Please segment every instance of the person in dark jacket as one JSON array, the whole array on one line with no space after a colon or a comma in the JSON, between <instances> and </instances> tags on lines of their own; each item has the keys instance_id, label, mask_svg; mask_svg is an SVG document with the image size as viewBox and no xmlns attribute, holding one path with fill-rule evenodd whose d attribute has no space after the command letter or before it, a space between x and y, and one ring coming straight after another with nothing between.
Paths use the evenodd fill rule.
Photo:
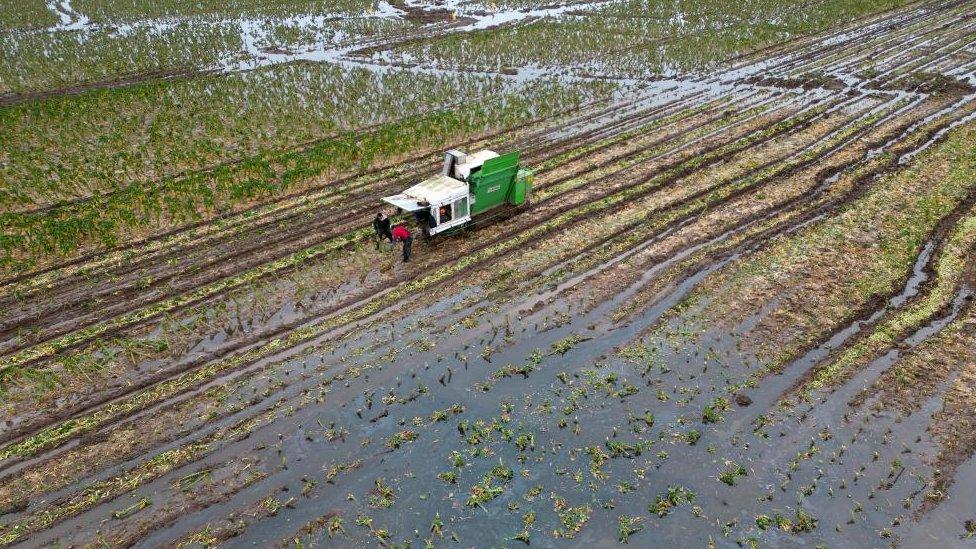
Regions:
<instances>
[{"instance_id":1,"label":"person in dark jacket","mask_svg":"<svg viewBox=\"0 0 976 549\"><path fill-rule=\"evenodd\" d=\"M409 262L410 260L412 244L412 237L410 233L403 224L398 224L392 229L392 234L394 241L401 242L403 243L403 262Z\"/></svg>"},{"instance_id":2,"label":"person in dark jacket","mask_svg":"<svg viewBox=\"0 0 976 549\"><path fill-rule=\"evenodd\" d=\"M393 241L393 236L391 230L391 220L382 212L378 212L373 222L373 226L375 233L376 245L376 249L379 250L381 241L385 239L389 241L392 245Z\"/></svg>"}]
</instances>

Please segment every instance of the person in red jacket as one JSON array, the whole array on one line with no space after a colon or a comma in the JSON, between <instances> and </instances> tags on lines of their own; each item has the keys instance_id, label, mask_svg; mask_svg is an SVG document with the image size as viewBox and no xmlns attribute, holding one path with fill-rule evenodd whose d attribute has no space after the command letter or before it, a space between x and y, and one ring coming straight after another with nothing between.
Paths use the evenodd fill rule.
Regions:
<instances>
[{"instance_id":1,"label":"person in red jacket","mask_svg":"<svg viewBox=\"0 0 976 549\"><path fill-rule=\"evenodd\" d=\"M403 224L397 224L392 231L393 240L399 242L403 242L403 262L409 262L410 260L412 244L412 237L410 233Z\"/></svg>"}]
</instances>

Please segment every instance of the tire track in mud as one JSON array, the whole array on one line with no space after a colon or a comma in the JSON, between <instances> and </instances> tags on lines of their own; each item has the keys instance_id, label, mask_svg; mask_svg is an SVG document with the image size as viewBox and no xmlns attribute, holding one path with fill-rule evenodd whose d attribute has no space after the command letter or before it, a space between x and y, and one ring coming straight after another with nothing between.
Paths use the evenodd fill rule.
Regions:
<instances>
[{"instance_id":1,"label":"tire track in mud","mask_svg":"<svg viewBox=\"0 0 976 549\"><path fill-rule=\"evenodd\" d=\"M117 280L124 273L112 272L112 281L102 289L80 288L73 294L45 295L45 301L49 302L48 308L33 309L19 315L11 314L0 329L0 338L9 338L12 332L26 328L25 324L43 318L46 325L58 325L64 322L64 315L71 314L76 306L84 306L88 300L97 299L98 316L102 318L107 314L127 312L133 308L138 292L146 292L171 280L178 274L182 280L196 272L210 270L211 276L202 281L188 282L189 286L168 288L149 297L151 301L141 300L145 304L186 292L219 278L247 269L261 263L273 261L304 247L314 246L360 227L368 209L374 207L376 189L371 189L358 199L354 198L345 209L355 208L352 212L343 214L337 219L326 210L316 218L296 220L292 217L272 219L238 236L247 245L234 249L231 254L219 255L208 252L201 264L194 264L192 255L184 255L178 267L165 263L165 258L152 260L164 271L139 270L140 264L145 262L134 261L127 271L136 272L138 276L128 282ZM70 324L61 326L38 343L89 324L75 319ZM290 221L300 221L298 229L280 231L280 225ZM403 178L385 186L390 190L409 183L409 179ZM255 238L252 231L268 230L275 231L263 238ZM275 254L269 257L253 254L267 248L274 248ZM250 254L250 261L240 264L226 262ZM654 141L649 145L658 145L664 140L678 138L673 133ZM113 302L122 302L123 310L113 312ZM12 347L8 345L2 351L9 354L24 345ZM299 240L309 233L316 235L311 242ZM216 243L204 242L210 250ZM548 182L543 181L537 188L548 186ZM148 279L153 281L148 286L143 282ZM31 333L36 342L37 333ZM542 170L539 175L544 175L547 170ZM635 154L648 147L641 147ZM304 211L293 215L304 215ZM296 241L292 247L286 245Z\"/></svg>"},{"instance_id":2,"label":"tire track in mud","mask_svg":"<svg viewBox=\"0 0 976 549\"><path fill-rule=\"evenodd\" d=\"M775 68L789 67L789 74L812 73L826 65L832 71L842 71L873 56L882 57L899 49L907 43L913 43L932 33L940 32L966 17L966 9L960 9L958 15L953 9L966 7L966 1L959 1L949 4L956 7L943 8L933 21L932 14L923 8L915 15L907 17L907 21L883 22L860 29L862 35L850 38L840 43L835 42L822 48L821 55L798 65L787 59ZM869 34L871 27L881 25L890 31L900 23L903 27L896 31L873 36ZM879 50L879 47L897 40L902 40L893 46ZM924 30L920 32L914 28L917 23ZM844 36L850 34L847 30L835 36ZM842 53L830 53L834 50L840 49L844 46ZM956 17L947 23L943 23L942 19ZM852 52L852 47L857 49Z\"/></svg>"},{"instance_id":3,"label":"tire track in mud","mask_svg":"<svg viewBox=\"0 0 976 549\"><path fill-rule=\"evenodd\" d=\"M694 253L695 257L706 256L705 262L674 277L675 282L679 282L728 254L748 246L741 244L731 252L727 251L726 241L741 242L755 229L760 230L760 234L749 237L748 243L760 242L779 236L790 229L792 225L781 223L770 229L763 229L763 223L789 212L791 217L803 213L808 207L813 207L819 196L830 189L824 185L813 185L797 197L773 204L773 209L765 212L752 213L734 219L731 226L718 224L714 227L700 227L690 222L707 221L704 213L701 217L687 217L678 224L676 234L668 231L610 260L611 263L641 252L652 246L667 244L667 240L678 240L662 251L649 251L633 262L621 266L621 278L608 283L612 289L627 280L643 279L645 290L654 289L660 277L648 277L640 273L649 261L655 270L662 260L667 259L668 265L673 264L672 258L685 259ZM594 268L585 278L574 277L571 281L559 285L557 299L564 300L573 299L579 284L586 282L586 278L606 278L611 275L600 268ZM652 304L633 302L613 315L628 318ZM762 193L763 187L756 187L741 195L740 199L748 199L753 193ZM585 311L598 303L592 296L587 296L583 305ZM821 178L834 171L842 171L842 167L820 170ZM738 200L730 200L718 206L715 210L736 204ZM610 288L601 287L601 295L605 292L612 293ZM748 209L743 207L743 213L748 213ZM718 216L724 212L714 211ZM775 180L767 185L776 185Z\"/></svg>"},{"instance_id":4,"label":"tire track in mud","mask_svg":"<svg viewBox=\"0 0 976 549\"><path fill-rule=\"evenodd\" d=\"M896 13L889 21L884 18L877 22L850 27L825 37L813 37L815 42L777 56L771 61L747 61L731 68L729 72L740 78L760 73L769 74L787 68L787 77L806 76L814 80L820 69L834 75L854 63L860 62L872 55L883 56L909 42L916 41L910 27L896 32L892 32L899 23L910 25L918 24L927 29L925 33L940 32L944 27L931 28L936 24L927 9L917 9L915 15L905 15L906 21L900 21L901 15ZM896 42L895 46L879 54L875 44L875 40L882 40L886 43ZM952 7L944 7L937 17L961 17L951 13ZM878 27L885 27L885 32L875 35L870 34ZM957 7L966 5L966 0L961 0L950 5ZM813 48L813 50L804 52L804 48ZM861 50L866 52L862 55L858 55Z\"/></svg>"},{"instance_id":5,"label":"tire track in mud","mask_svg":"<svg viewBox=\"0 0 976 549\"><path fill-rule=\"evenodd\" d=\"M863 196L872 188L872 184L887 175L901 170L903 165L896 159L930 145L932 141L942 134L943 129L955 123L959 117L949 117L929 122L931 126L918 137L919 143L906 147L884 162L859 175L851 190L805 215L793 226L784 226L787 233L794 233L831 213L838 211L846 205ZM870 306L864 314L855 314L855 319L843 329L830 335L828 340L834 343L839 336L849 332L853 326L859 326L863 321L858 319L869 316L870 313L879 312ZM873 151L888 148L902 148L893 146L903 143L910 136L906 133L902 133L896 138L889 140L886 144L870 149ZM929 263L931 250L920 256L920 260L924 259L924 265L917 263L914 269L921 276L923 267ZM801 352L805 356L810 353L823 351L823 344ZM856 167L856 163L829 178L832 179ZM762 238L768 239L781 233L772 231ZM919 129L918 125L912 125L906 132ZM879 156L869 152L868 157L873 159ZM938 112L941 115L946 114L942 111Z\"/></svg>"},{"instance_id":6,"label":"tire track in mud","mask_svg":"<svg viewBox=\"0 0 976 549\"><path fill-rule=\"evenodd\" d=\"M854 343L851 338L868 333L863 329L874 327L886 318L911 304L914 299L924 298L924 291L931 282L931 269L933 254L932 246L937 244L936 252L940 251L945 238L934 238L931 234L920 252L913 267L907 274L901 291L886 298L880 298L867 304L863 310L854 313L851 320L843 323L841 328L827 336L824 341L801 350L796 354L800 357L791 363L791 370L798 363L807 364L803 369L809 377L815 374L810 370L820 363L829 359L829 355ZM928 130L922 138L922 143L911 149L901 153L889 163L886 170L871 175L870 180L877 180L886 174L901 169L905 164L898 159L926 149L945 136L944 128L953 127L959 120L971 116L970 115L950 117L942 123ZM868 191L869 186L864 186L844 202L858 198ZM948 229L940 223L937 228L936 236L945 234ZM784 391L783 397L797 389L801 383L799 379L795 386ZM905 138L904 134L892 143L898 142ZM943 116L945 112L939 111L938 115Z\"/></svg>"},{"instance_id":7,"label":"tire track in mud","mask_svg":"<svg viewBox=\"0 0 976 549\"><path fill-rule=\"evenodd\" d=\"M794 233L833 212L861 196L871 187L870 183L876 181L886 174L900 169L900 165L892 159L880 165L872 167L866 172L859 175L852 190L805 213L800 209L801 215L792 220L797 205L808 202L828 189L843 173L851 171L864 163L864 159L852 163L830 168L816 178L825 180L819 187L776 208L771 215L760 216L761 219L768 219L780 215L786 215L787 219L773 225L750 238L745 242L723 250L719 249L714 259L704 258L697 259L690 265L682 268L683 273L673 278L677 283L705 270L711 270L716 261L723 261L730 254L742 253L743 248L754 247L777 236ZM953 122L951 116L932 125L920 138L922 144L927 143L946 126ZM902 133L885 143L869 147L870 151L891 147L902 142L906 138L906 133ZM867 154L866 158L871 160L878 158L878 154ZM750 218L744 221L747 227L756 221ZM912 124L911 129L918 129L918 124ZM629 311L628 316L634 315L636 311ZM645 309L648 305L643 305L639 310ZM731 236L725 233L723 237Z\"/></svg>"},{"instance_id":8,"label":"tire track in mud","mask_svg":"<svg viewBox=\"0 0 976 549\"><path fill-rule=\"evenodd\" d=\"M573 210L595 204L599 207L606 208L606 204L600 204L599 201L612 196L617 203L625 198L619 193L625 193L633 190L633 186L639 183L632 183L628 185L621 185L619 189L608 189L593 196L587 196L588 202L581 204L570 203L565 206L556 206L553 211L543 216L543 219L550 219L560 215L564 216L572 214ZM523 232L520 228L510 228L497 238L501 239L510 238L514 235L519 235L521 241L526 239ZM359 297L355 302L347 304L343 304L340 309L338 306L334 311L339 312L357 307L359 303L367 302L369 298L368 296L361 301ZM302 322L277 328L273 333L276 334L282 334L294 329L309 320L305 318ZM648 192L667 183L665 182L660 182L642 192ZM273 334L261 334L256 340L261 341L273 336ZM539 223L538 219L526 220L527 224L534 227ZM170 376L162 376L162 379L153 379L149 383L158 383L168 378ZM209 361L205 359L204 361L196 361L194 367L199 367ZM397 291L403 293L404 286L402 285L397 287ZM714 155L716 161L726 156L722 155ZM418 282L414 280L406 282L407 286ZM391 292L381 293L377 296L381 298ZM188 368L180 367L177 371L187 370ZM455 279L458 275L454 274L450 277ZM320 319L328 314L319 315ZM773 126L772 121L766 126ZM631 197L636 193L630 192ZM480 263L488 259L479 260ZM168 375L174 375L170 371ZM541 233L544 231L533 231Z\"/></svg>"},{"instance_id":9,"label":"tire track in mud","mask_svg":"<svg viewBox=\"0 0 976 549\"><path fill-rule=\"evenodd\" d=\"M656 206L647 206L647 213L617 227L608 235L603 235L589 242L582 248L574 247L572 257L568 260L555 263L547 263L532 269L521 277L531 279L546 272L560 269L580 257L588 255L594 250L604 248L611 245L622 253L599 259L601 267L593 272L602 270L625 257L637 252L643 247L668 235L675 230L683 228L696 219L710 206L719 207L767 182L790 176L792 172L801 170L807 165L822 159L822 157L809 159L800 165L794 165L785 171L775 171L771 174L763 175L750 186L724 196L715 204L684 212L680 217L668 218L662 214L680 210L727 187L734 187L744 181L750 181L777 165L789 165L788 161L801 153L785 153L781 156L752 167L743 173L720 179L718 183L672 202ZM642 239L633 237L637 228L646 226L661 227L660 232L652 234L648 239L633 247L627 247ZM807 146L804 150L812 149L821 140L830 134L826 134L812 144ZM545 292L537 299L537 303L542 303L551 292ZM762 156L762 152L749 150L741 154ZM619 236L626 237L622 247L615 243ZM650 223L655 217L663 217L666 221ZM645 207L637 202L632 208L640 210ZM544 247L545 243L536 243L536 247ZM576 282L583 282L583 278L576 277Z\"/></svg>"},{"instance_id":10,"label":"tire track in mud","mask_svg":"<svg viewBox=\"0 0 976 549\"><path fill-rule=\"evenodd\" d=\"M2 366L0 364L0 371L5 367L23 367L41 356L33 353L28 349L12 352L6 356ZM77 346L81 344L80 340L71 341L65 340L55 340L48 343L42 343L40 347L48 349L43 353L49 356L52 351L60 352ZM364 237L368 233L368 229L363 229L356 232L340 236L338 248L344 247L354 240ZM115 332L114 327L111 332L103 329L96 329L94 337L105 337ZM135 313L129 316L134 316L139 323L152 318L144 313ZM189 305L202 303L200 299L191 300L177 305L181 308ZM262 278L274 272L280 272L278 269L261 274ZM31 355L35 358L25 362L23 357ZM533 204L533 209L538 208L542 201L538 201ZM182 292L172 292L172 295L179 296L186 295ZM555 198L563 195L563 192L548 198ZM323 253L337 248L322 249ZM571 193L576 189L571 189L567 192ZM259 265L268 265L268 263L259 263ZM226 288L220 288L221 294ZM171 311L171 307L163 310ZM153 318L160 313L154 313ZM598 182L590 182L591 185ZM213 296L207 295L208 299Z\"/></svg>"},{"instance_id":11,"label":"tire track in mud","mask_svg":"<svg viewBox=\"0 0 976 549\"><path fill-rule=\"evenodd\" d=\"M310 204L303 202L295 205L295 213L281 217L275 216L273 211L270 219L263 221L259 224L248 226L249 232L270 228L279 230L278 236L280 237L280 225L295 220L296 217L307 216L310 209L320 210L322 205L329 205L318 202ZM105 274L115 279L124 274L133 272L147 265L150 266L162 264L165 270L165 262L175 256L171 254L160 256L143 257L113 271ZM368 188L358 192L351 197L342 197L355 199L353 204L361 206L368 202L372 206L378 189ZM193 246L184 246L179 249L179 253L183 254L181 258L181 265L186 264L186 252L195 249L203 249L208 250L222 241L205 240L196 242ZM405 176L397 177L393 183L376 182L386 188L392 189L409 184L416 177L415 173L423 173L419 170L415 172L411 171ZM676 102L671 102L661 107L652 109L650 113L636 113L639 115L630 118L636 118L638 123L645 121L645 115L654 115L674 104ZM290 231L286 230L284 236L286 237L295 233L307 232L307 223L313 220L302 218L298 220L303 222ZM110 294L120 288L120 284L112 281L106 289L94 295L103 297L106 292ZM357 226L362 224L362 212L354 212L343 216L354 221ZM166 273L165 272L151 271L143 271L138 275L158 279ZM545 157L550 149L547 147L543 147L532 154ZM227 237L247 240L246 235L240 234L231 234ZM77 291L86 295L90 294L93 289L87 287ZM558 143L555 150L559 151L567 145ZM244 227L232 227L234 231L241 233ZM165 280L154 280L153 286L157 285ZM331 236L337 236L337 231L333 230ZM243 220L250 224L253 218ZM433 164L421 169L432 168ZM90 272L86 271L87 276L92 276ZM43 314L43 311L35 314L38 315ZM14 319L9 323L17 323ZM276 212L288 214L290 212ZM62 297L59 301L66 301ZM585 134L580 138L586 138ZM338 199L334 197L333 202ZM78 284L84 283L81 280ZM48 289L48 296L51 289ZM173 267L168 270L173 271ZM124 283L121 287L125 288ZM6 300L9 304L10 300Z\"/></svg>"},{"instance_id":12,"label":"tire track in mud","mask_svg":"<svg viewBox=\"0 0 976 549\"><path fill-rule=\"evenodd\" d=\"M900 290L892 295L881 297L867 304L863 310L855 314L855 320L846 324L840 332L851 334L839 345L830 345L830 352L811 366L781 395L780 400L790 402L798 402L799 395L814 390L809 384L846 351L870 337L874 329L898 312L912 307L919 302L926 299L937 283L939 274L935 268L961 218L976 205L976 189L972 189L946 216L939 220L921 248L911 269L896 287ZM889 346L879 350L865 359L872 364L885 354L916 346L923 341L917 339L916 335L921 328L944 318L955 309L952 316L959 316L959 304L950 301L918 322L918 330L911 327L909 332L896 335ZM829 383L817 388L821 398L825 400L840 386L849 385L848 380L858 372L842 372L840 377L832 376ZM966 283L959 279L952 294L958 297ZM824 349L824 344L820 343L815 348ZM830 340L834 340L838 334L831 334ZM938 331L932 331L927 337L935 335ZM867 371L871 366L864 366Z\"/></svg>"},{"instance_id":13,"label":"tire track in mud","mask_svg":"<svg viewBox=\"0 0 976 549\"><path fill-rule=\"evenodd\" d=\"M962 121L972 119L972 113L963 115L945 116L950 113L956 114L955 109L947 108L938 112L920 123L912 126L891 143L897 143L908 136L912 131L917 130L922 123L929 122L934 118L941 117L946 118L940 125L936 125L927 131L921 144L913 149L899 153L897 157L888 163L885 170L869 174L871 180L876 180L884 174L899 169L905 163L900 160L906 157L911 157L938 142L944 137L948 129L956 127ZM844 198L842 202L828 206L835 210L840 206L851 201L866 192L869 187L865 186ZM871 312L875 312L874 307L869 307L866 314L855 315L859 318L866 316ZM832 342L838 334L831 334ZM859 324L864 321L855 320L855 324ZM849 331L847 327L838 333ZM964 98L963 103L970 102ZM877 154L872 153L872 158Z\"/></svg>"},{"instance_id":14,"label":"tire track in mud","mask_svg":"<svg viewBox=\"0 0 976 549\"><path fill-rule=\"evenodd\" d=\"M599 263L599 266L588 272L589 275L599 274L614 264L669 236L674 232L686 229L693 230L692 222L698 220L708 212L717 210L741 197L754 192L777 181L788 179L802 172L807 168L828 158L834 151L827 151L821 156L815 156L799 164L790 165L790 160L814 148L819 139L799 152L776 158L744 173L736 176L713 187L709 187L681 200L680 202L668 205L663 212L650 212L655 215L674 209L693 204L700 200L711 196L727 187L734 188L738 184L754 180L750 185L739 188L734 192L721 196L721 199L713 204L704 205L684 213L680 217L668 218L664 221L650 224L649 226L662 226L661 231L644 240L630 236L623 242L612 247L621 254L587 260L588 264ZM537 303L545 302L548 294L555 298L572 286L586 281L588 277L576 276L571 286L564 283L559 284L557 295L547 291L541 295ZM646 216L627 226L614 236L633 234L632 231L639 227L648 225L650 218ZM611 241L599 241L581 250L571 261L587 255L596 248L605 248ZM785 167L755 179L759 175L778 165ZM737 231L733 228L722 233L731 236ZM748 224L755 220L747 219L743 223ZM634 242L639 242L635 247L628 247ZM795 203L789 203L786 208L792 207ZM855 140L859 137L853 136L850 141ZM547 272L554 267L546 267ZM533 272L530 276L542 273ZM864 129L865 133L873 128Z\"/></svg>"},{"instance_id":15,"label":"tire track in mud","mask_svg":"<svg viewBox=\"0 0 976 549\"><path fill-rule=\"evenodd\" d=\"M931 310L930 314L913 318L911 322L902 322L895 325L900 329L894 332L895 336L886 338L883 346L869 346L872 353L859 355L855 364L860 364L877 358L882 353L893 350L903 351L913 349L912 353L907 354L901 364L893 365L880 374L874 382L849 400L848 407L859 409L869 406L875 411L893 409L903 413L910 413L923 407L921 400L946 391L938 388L957 372L948 361L939 368L928 365L924 371L917 364L932 361L916 359L914 348L929 343L928 339L940 335L935 333L914 345L905 345L904 340L913 337L911 333L942 319L949 318L958 307L957 319L961 319L971 311L971 304L958 304L959 300L969 301L968 295L976 285L976 246L970 245L966 248L952 249L955 243L950 241L931 262L935 267L935 280L925 280L927 295L916 295L903 314L909 314L914 310ZM956 254L948 259L959 261L959 271L943 272L937 268L945 266L942 261L948 253ZM928 306L927 302L942 288L941 299L934 303L935 307ZM960 219L960 223L972 222L975 212L971 210ZM952 241L963 227L957 226L953 232ZM971 238L961 238L963 243L971 243ZM929 348L935 355L938 346ZM865 336L861 338L870 340L871 336ZM900 320L894 316L893 321Z\"/></svg>"},{"instance_id":16,"label":"tire track in mud","mask_svg":"<svg viewBox=\"0 0 976 549\"><path fill-rule=\"evenodd\" d=\"M854 22L840 30L824 34L802 37L790 42L771 46L757 52L753 52L732 60L734 64L727 71L738 76L745 69L749 69L759 64L767 73L788 67L805 73L813 72L807 70L812 63L823 62L831 56L839 56L850 55L851 42L859 41L863 43L872 39L867 35L879 26L888 26L897 24L903 18L912 21L919 21L926 15L922 10L916 9L908 14L898 13L876 14L859 21ZM843 53L835 53L835 49L844 49ZM716 80L721 75L715 75Z\"/></svg>"},{"instance_id":17,"label":"tire track in mud","mask_svg":"<svg viewBox=\"0 0 976 549\"><path fill-rule=\"evenodd\" d=\"M938 399L938 404L923 408L932 412L926 429L941 447L931 461L941 474L934 478L931 486L923 486L926 496L919 507L911 514L914 520L921 521L943 503L950 502L953 496L960 497L960 489L950 490L955 487L961 469L971 463L976 451L976 439L973 435L972 411L974 402L972 391L974 377L972 363L969 357L973 339L973 293L976 288L976 266L971 260L966 267L965 303L958 304L960 293L953 303L953 310L941 319L934 321L943 323L947 320L960 324L957 333L962 342L963 349L954 357L960 359L960 367L941 380L937 375L938 387L934 397L926 395L929 400ZM923 342L910 348L916 353ZM923 326L920 330L931 329L930 325Z\"/></svg>"},{"instance_id":18,"label":"tire track in mud","mask_svg":"<svg viewBox=\"0 0 976 549\"><path fill-rule=\"evenodd\" d=\"M723 232L718 240L712 239L706 234L697 234L698 240L707 240L710 247L724 240L732 237L744 229L758 222L772 218L787 210L791 214L802 213L804 208L830 189L831 185L838 180L841 174L858 166L868 158L868 150L876 148L867 146L863 157L854 159L839 165L819 169L812 179L820 182L796 198L775 206L773 210L750 215L736 221L732 228L717 229ZM698 213L693 213L684 217L669 221L666 225L669 228L633 248L628 248L622 253L600 261L603 266L594 268L588 275L600 275L605 269L605 265L611 265L670 235L673 230L695 230L693 225L687 225L697 219ZM807 163L785 173L773 175L765 185L771 185L778 180L785 180L800 174L807 168L819 163L841 150L843 145ZM574 277L572 284L563 283L557 288L558 292L554 297L559 296L577 284L585 281L587 277ZM781 227L774 230L763 232L762 236L757 237L760 241L773 238L788 227ZM706 207L706 211L716 211L735 200L735 195L712 207ZM763 187L758 185L744 189L740 196L757 191ZM896 133L908 127L911 121L889 131ZM884 148L900 140L904 134L898 137L877 148ZM902 110L894 113L888 119L893 120L906 111ZM881 120L874 127L864 130L867 132L884 124L886 120ZM697 243L693 240L684 245L698 248ZM550 292L540 295L539 303L543 302ZM639 271L647 266L634 266ZM673 257L670 253L666 257ZM844 203L850 200L845 198ZM855 137L851 141L859 139Z\"/></svg>"},{"instance_id":19,"label":"tire track in mud","mask_svg":"<svg viewBox=\"0 0 976 549\"><path fill-rule=\"evenodd\" d=\"M641 224L648 222L646 217L617 229L609 236L605 236L589 244L585 248L573 250L580 252L566 261L560 261L554 264L550 263L536 269L533 269L523 277L530 278L548 271L558 270L570 262L574 261L580 256L585 256L591 251L611 244L618 236L632 234L632 229ZM609 259L601 258L600 261L606 261L612 264L620 258L628 255L638 250L650 242L654 242L676 230L685 228L689 222L696 220L697 215L693 214L680 218L670 219L660 224L663 229L661 233L652 235L649 241L645 241L639 244L635 248L619 247L616 251L622 251L621 255L613 256ZM707 189L677 203L673 203L663 207L662 212L655 210L650 214L658 214L691 202L695 199L713 193L722 187ZM774 165L783 163L783 159L771 161L742 175L731 178L732 183L743 180L749 180L748 175L763 171L764 169ZM796 172L801 172L805 165L795 166L785 172L776 172L759 181L772 180L791 177ZM828 174L843 171L844 166L820 170ZM736 195L727 198L718 203L718 207L733 201ZM824 157L812 157L803 164L813 164ZM791 203L776 208L777 212L789 209ZM885 122L882 120L869 127L862 129L865 133L873 127ZM837 147L824 153L826 156L835 152L842 147ZM756 187L745 189L745 192L756 191ZM545 301L545 293L537 302ZM807 145L807 149L811 149L817 144ZM848 136L849 140L853 141L858 138ZM724 187L731 183L723 183ZM536 246L544 246L543 243ZM889 118L896 116L892 114ZM735 233L734 229L730 234Z\"/></svg>"},{"instance_id":20,"label":"tire track in mud","mask_svg":"<svg viewBox=\"0 0 976 549\"><path fill-rule=\"evenodd\" d=\"M922 62L925 58L917 59L915 52L936 39L928 37L935 34L937 38L941 38L947 29L956 30L955 26L973 17L962 9L960 14L943 14L944 18L949 20L940 19L935 21L925 21L925 31L921 33L913 33L911 28L905 29L904 33L909 35L908 41L896 42L892 45L878 52L877 45L865 49L865 53L854 58L841 66L831 71L836 73L849 69L857 63L871 59L866 66L860 64L859 69L875 68L880 64L891 64L896 60L906 55L912 55L914 60L905 66L896 66L881 70L882 73L890 71L901 72L911 70L913 63ZM867 80L872 83L880 82L877 77ZM890 44L892 40L885 40L881 45ZM938 52L932 52L925 55L933 55ZM937 21L939 25L934 26Z\"/></svg>"},{"instance_id":21,"label":"tire track in mud","mask_svg":"<svg viewBox=\"0 0 976 549\"><path fill-rule=\"evenodd\" d=\"M923 396L925 402L918 405L918 413L888 414L874 409L854 408L850 405L858 399L863 387L907 359L911 359L920 347L951 325L972 312L973 284L958 286L941 315L935 315L916 327L898 347L878 356L868 363L843 385L835 388L830 394L791 405L788 409L778 408L779 400L769 400L769 396L775 396L782 393L765 391L771 415L762 416L763 429L792 420L802 429L819 425L836 424L839 428L853 433L849 442L852 449L862 433L869 433L873 426L875 434L881 435L880 441L868 444L862 455L873 450L872 455L863 456L872 462L897 464L905 460L924 470L933 471L930 480L913 472L917 484L914 490L901 486L903 498L894 496L891 501L900 501L913 526L937 505L944 488L952 484L954 468L959 462L953 451L945 452L951 445L934 434L953 422L946 416L939 417L941 395L949 392L949 384L943 384L941 394ZM886 479L862 496L872 500L877 492L882 494L895 488L899 477L894 475L895 465ZM909 300L914 280L910 280L899 295ZM913 279L924 267L925 258L920 256ZM848 449L842 444L833 454L835 459ZM783 383L776 382L770 389L783 389ZM878 424L887 426L882 435ZM855 482L863 467L853 476ZM803 375L807 370L801 370L793 373ZM900 441L900 445L889 444L893 440ZM790 375L784 382L788 383L794 377ZM907 464L900 467L903 472Z\"/></svg>"},{"instance_id":22,"label":"tire track in mud","mask_svg":"<svg viewBox=\"0 0 976 549\"><path fill-rule=\"evenodd\" d=\"M188 67L180 68L174 67L172 68L125 74L121 74L114 78L77 84L50 90L0 94L0 108L9 108L30 101L36 101L71 95L79 95L93 90L112 89L136 85L153 80L180 80L215 74L214 70L205 70Z\"/></svg>"},{"instance_id":23,"label":"tire track in mud","mask_svg":"<svg viewBox=\"0 0 976 549\"><path fill-rule=\"evenodd\" d=\"M935 38L926 40L907 48L901 48L899 53L894 56L880 58L886 65L898 65L892 69L895 78L885 84L892 86L913 72L918 73L923 73L935 64L948 60L954 55L970 46L976 36L973 31L976 27L976 13L967 13L954 20L941 25L935 32L944 31ZM913 60L907 63L897 63L901 57L912 54L918 50L924 50L923 56L913 55ZM941 53L949 49L953 50L947 53ZM877 63L872 67L878 67Z\"/></svg>"}]
</instances>

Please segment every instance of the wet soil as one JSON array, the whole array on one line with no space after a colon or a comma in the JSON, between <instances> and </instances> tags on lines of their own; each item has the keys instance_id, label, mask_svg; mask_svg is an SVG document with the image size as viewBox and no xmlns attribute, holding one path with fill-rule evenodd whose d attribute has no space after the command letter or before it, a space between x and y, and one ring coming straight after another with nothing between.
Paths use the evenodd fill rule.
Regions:
<instances>
[{"instance_id":1,"label":"wet soil","mask_svg":"<svg viewBox=\"0 0 976 549\"><path fill-rule=\"evenodd\" d=\"M202 70L190 68L174 68L168 69L138 73L122 77L74 85L65 87L27 93L9 94L0 94L0 108L7 107L31 101L38 101L54 97L83 94L94 90L120 88L135 85L154 80L184 78L199 77L217 72L212 70Z\"/></svg>"},{"instance_id":2,"label":"wet soil","mask_svg":"<svg viewBox=\"0 0 976 549\"><path fill-rule=\"evenodd\" d=\"M932 265L962 215L934 218L882 294L821 303L882 255L863 254L845 263L835 250L799 270L765 260L767 250L792 246L787 258L802 258L810 232L845 218L845 243L873 250L876 239L861 226L937 194L938 186L911 182L916 193L902 204L870 201L907 170L936 168L968 135L969 95L884 89L885 74L857 77L867 57L896 74L952 70L967 62L947 49L912 48L916 38L963 37L967 3L911 5L845 31L780 47L713 75L668 82L610 108L593 107L512 136L484 136L478 144L519 146L539 173L534 203L469 231L415 246L416 261L403 266L392 251L361 240L354 214L366 213L374 196L434 171L434 155L420 156L404 168L349 180L350 193L334 204L323 181L317 209L289 196L251 219L226 215L227 228L202 224L131 265L123 255L92 255L63 270L71 279L35 273L19 279L20 297L6 293L4 359L60 341L41 358L24 360L1 381L18 407L9 407L0 447L0 544L227 545L493 545L665 544L874 546L909 539L929 523L945 527L927 533L944 546L956 542L965 525L949 495L971 485L972 439L965 414L973 407L967 349L971 347L970 265L949 304L825 394L783 403L782 398L863 332L932 294ZM336 249L241 283L234 277L327 241L347 237ZM231 286L143 318L126 316L217 282ZM904 367L927 381L896 390L884 383L861 405L863 389ZM788 348L795 356L771 372L768 358ZM763 273L753 288L737 289L728 282ZM82 330L115 319L125 320L95 335ZM135 341L168 342L165 351L132 346ZM96 369L88 352L111 358Z\"/></svg>"}]
</instances>

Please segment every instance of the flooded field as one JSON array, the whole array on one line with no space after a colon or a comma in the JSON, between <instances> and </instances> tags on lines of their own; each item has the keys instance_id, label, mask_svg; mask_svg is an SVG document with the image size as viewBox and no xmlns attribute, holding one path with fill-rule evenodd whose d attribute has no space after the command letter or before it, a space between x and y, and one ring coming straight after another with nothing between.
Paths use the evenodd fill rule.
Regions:
<instances>
[{"instance_id":1,"label":"flooded field","mask_svg":"<svg viewBox=\"0 0 976 549\"><path fill-rule=\"evenodd\" d=\"M75 0L48 3L14 0L0 17L0 521L1 546L512 547L636 546L755 547L970 547L976 534L976 307L976 2L611 0L598 2L470 1L202 2ZM531 203L459 233L414 243L414 259L402 264L398 249L374 245L369 224L383 198L436 173L446 148L517 150L536 176Z\"/></svg>"}]
</instances>

